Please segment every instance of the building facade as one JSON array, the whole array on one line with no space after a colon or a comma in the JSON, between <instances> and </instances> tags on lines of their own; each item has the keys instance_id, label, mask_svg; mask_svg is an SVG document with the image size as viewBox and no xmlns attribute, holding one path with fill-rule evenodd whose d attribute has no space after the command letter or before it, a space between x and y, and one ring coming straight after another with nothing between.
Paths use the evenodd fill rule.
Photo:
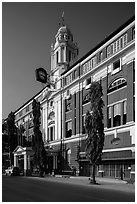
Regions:
<instances>
[{"instance_id":1,"label":"building facade","mask_svg":"<svg viewBox=\"0 0 137 204\"><path fill-rule=\"evenodd\" d=\"M34 98L41 103L41 129L46 150L48 154L48 164L49 172L71 173L73 166L79 175L88 176L90 175L90 165L85 154L85 144L87 136L85 133L85 126L84 122L87 109L90 111L90 103L88 100L88 95L91 83L94 81L100 81L103 89L103 100L105 105L103 109L104 119L104 125L105 139L101 164L97 167L96 172L98 176L103 172L104 176L114 177L116 178L120 177L121 168L124 173L124 178L129 178L134 175L135 167L135 19L134 17L129 20L100 43L79 60L77 60L78 54L78 46L73 40L73 36L69 28L64 24L61 25L55 37L55 42L51 47L51 71L49 75L50 80L48 86L27 102L15 112L16 120L17 125L23 124L25 128L24 136L30 141L33 134L33 127L32 102Z\"/></svg>"}]
</instances>

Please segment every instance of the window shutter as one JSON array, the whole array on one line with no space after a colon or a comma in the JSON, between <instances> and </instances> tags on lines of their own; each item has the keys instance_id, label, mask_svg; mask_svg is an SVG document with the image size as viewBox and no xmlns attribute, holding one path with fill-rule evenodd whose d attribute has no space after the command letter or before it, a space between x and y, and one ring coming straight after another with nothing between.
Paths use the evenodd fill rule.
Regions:
<instances>
[{"instance_id":1,"label":"window shutter","mask_svg":"<svg viewBox=\"0 0 137 204\"><path fill-rule=\"evenodd\" d=\"M114 117L117 115L121 115L121 104L119 103L115 105L114 106Z\"/></svg>"}]
</instances>

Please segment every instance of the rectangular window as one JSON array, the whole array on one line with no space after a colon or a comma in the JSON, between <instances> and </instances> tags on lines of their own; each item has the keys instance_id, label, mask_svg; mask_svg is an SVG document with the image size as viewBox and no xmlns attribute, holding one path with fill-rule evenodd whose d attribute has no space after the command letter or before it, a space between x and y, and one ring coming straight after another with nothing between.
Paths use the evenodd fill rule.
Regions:
<instances>
[{"instance_id":1,"label":"rectangular window","mask_svg":"<svg viewBox=\"0 0 137 204\"><path fill-rule=\"evenodd\" d=\"M89 61L90 65L90 71L92 68L92 59Z\"/></svg>"},{"instance_id":2,"label":"rectangular window","mask_svg":"<svg viewBox=\"0 0 137 204\"><path fill-rule=\"evenodd\" d=\"M113 44L111 44L111 55L114 53L113 48Z\"/></svg>"},{"instance_id":3,"label":"rectangular window","mask_svg":"<svg viewBox=\"0 0 137 204\"><path fill-rule=\"evenodd\" d=\"M118 60L113 63L113 70L120 68L120 59Z\"/></svg>"},{"instance_id":4,"label":"rectangular window","mask_svg":"<svg viewBox=\"0 0 137 204\"><path fill-rule=\"evenodd\" d=\"M68 121L70 122L66 122L66 138L71 137L72 133L72 121Z\"/></svg>"},{"instance_id":5,"label":"rectangular window","mask_svg":"<svg viewBox=\"0 0 137 204\"><path fill-rule=\"evenodd\" d=\"M72 73L66 77L66 85L70 84L72 81Z\"/></svg>"},{"instance_id":6,"label":"rectangular window","mask_svg":"<svg viewBox=\"0 0 137 204\"><path fill-rule=\"evenodd\" d=\"M112 75L117 73L117 72L121 71L121 58L117 60L113 63Z\"/></svg>"},{"instance_id":7,"label":"rectangular window","mask_svg":"<svg viewBox=\"0 0 137 204\"><path fill-rule=\"evenodd\" d=\"M121 37L120 40L120 48L123 48L123 37Z\"/></svg>"},{"instance_id":8,"label":"rectangular window","mask_svg":"<svg viewBox=\"0 0 137 204\"><path fill-rule=\"evenodd\" d=\"M114 111L113 124L114 127L122 125L121 124L121 104L119 103L115 105L114 106Z\"/></svg>"},{"instance_id":9,"label":"rectangular window","mask_svg":"<svg viewBox=\"0 0 137 204\"><path fill-rule=\"evenodd\" d=\"M61 47L61 59L63 63L64 61L64 47Z\"/></svg>"},{"instance_id":10,"label":"rectangular window","mask_svg":"<svg viewBox=\"0 0 137 204\"><path fill-rule=\"evenodd\" d=\"M135 39L135 26L132 30L132 40Z\"/></svg>"},{"instance_id":11,"label":"rectangular window","mask_svg":"<svg viewBox=\"0 0 137 204\"><path fill-rule=\"evenodd\" d=\"M117 42L118 41L114 42L114 53L118 52L117 51Z\"/></svg>"},{"instance_id":12,"label":"rectangular window","mask_svg":"<svg viewBox=\"0 0 137 204\"><path fill-rule=\"evenodd\" d=\"M55 130L55 126L51 126L53 127L49 127L48 129L49 141L53 141L54 139Z\"/></svg>"},{"instance_id":13,"label":"rectangular window","mask_svg":"<svg viewBox=\"0 0 137 204\"><path fill-rule=\"evenodd\" d=\"M77 77L77 70L74 70L74 79L78 78Z\"/></svg>"},{"instance_id":14,"label":"rectangular window","mask_svg":"<svg viewBox=\"0 0 137 204\"><path fill-rule=\"evenodd\" d=\"M85 63L85 73L87 73L87 63Z\"/></svg>"},{"instance_id":15,"label":"rectangular window","mask_svg":"<svg viewBox=\"0 0 137 204\"><path fill-rule=\"evenodd\" d=\"M93 67L93 59L90 60L90 66L92 70Z\"/></svg>"},{"instance_id":16,"label":"rectangular window","mask_svg":"<svg viewBox=\"0 0 137 204\"><path fill-rule=\"evenodd\" d=\"M89 60L87 63L87 72L90 71L91 67L90 62Z\"/></svg>"},{"instance_id":17,"label":"rectangular window","mask_svg":"<svg viewBox=\"0 0 137 204\"><path fill-rule=\"evenodd\" d=\"M89 77L86 81L86 85L92 84L91 83L91 77Z\"/></svg>"},{"instance_id":18,"label":"rectangular window","mask_svg":"<svg viewBox=\"0 0 137 204\"><path fill-rule=\"evenodd\" d=\"M103 58L103 54L102 50L99 54L99 62L102 62Z\"/></svg>"},{"instance_id":19,"label":"rectangular window","mask_svg":"<svg viewBox=\"0 0 137 204\"><path fill-rule=\"evenodd\" d=\"M117 42L117 51L121 50L120 49L120 39L118 39Z\"/></svg>"},{"instance_id":20,"label":"rectangular window","mask_svg":"<svg viewBox=\"0 0 137 204\"><path fill-rule=\"evenodd\" d=\"M65 77L64 80L64 85L67 85L67 77Z\"/></svg>"},{"instance_id":21,"label":"rectangular window","mask_svg":"<svg viewBox=\"0 0 137 204\"><path fill-rule=\"evenodd\" d=\"M111 56L111 46L108 46L107 49L107 57Z\"/></svg>"},{"instance_id":22,"label":"rectangular window","mask_svg":"<svg viewBox=\"0 0 137 204\"><path fill-rule=\"evenodd\" d=\"M96 61L96 55L93 59L93 69L95 67L97 62Z\"/></svg>"},{"instance_id":23,"label":"rectangular window","mask_svg":"<svg viewBox=\"0 0 137 204\"><path fill-rule=\"evenodd\" d=\"M66 85L70 84L69 83L69 77L67 75L66 80Z\"/></svg>"},{"instance_id":24,"label":"rectangular window","mask_svg":"<svg viewBox=\"0 0 137 204\"><path fill-rule=\"evenodd\" d=\"M53 141L53 127L50 127L50 141Z\"/></svg>"},{"instance_id":25,"label":"rectangular window","mask_svg":"<svg viewBox=\"0 0 137 204\"><path fill-rule=\"evenodd\" d=\"M84 63L83 68L83 74L86 73L86 69L84 68L86 68Z\"/></svg>"},{"instance_id":26,"label":"rectangular window","mask_svg":"<svg viewBox=\"0 0 137 204\"><path fill-rule=\"evenodd\" d=\"M126 33L123 37L123 46L124 48L127 44L127 35Z\"/></svg>"}]
</instances>

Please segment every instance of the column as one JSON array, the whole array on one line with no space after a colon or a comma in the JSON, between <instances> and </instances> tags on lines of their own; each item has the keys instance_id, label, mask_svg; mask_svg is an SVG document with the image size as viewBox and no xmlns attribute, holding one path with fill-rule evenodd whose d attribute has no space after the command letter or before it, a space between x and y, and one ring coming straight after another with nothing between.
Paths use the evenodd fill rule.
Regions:
<instances>
[{"instance_id":1,"label":"column","mask_svg":"<svg viewBox=\"0 0 137 204\"><path fill-rule=\"evenodd\" d=\"M81 96L78 97L80 97L79 101L80 99L80 105L79 103L80 109L80 114L79 112L80 116L80 120L79 122L80 128L80 133L79 134L83 133L82 132L82 122L83 108L82 102L83 100L83 82L80 83L79 81L80 85L79 83L79 92L77 93Z\"/></svg>"},{"instance_id":2,"label":"column","mask_svg":"<svg viewBox=\"0 0 137 204\"><path fill-rule=\"evenodd\" d=\"M51 127L47 128L49 129L48 134L48 141L51 141Z\"/></svg>"},{"instance_id":3,"label":"column","mask_svg":"<svg viewBox=\"0 0 137 204\"><path fill-rule=\"evenodd\" d=\"M61 105L60 96L57 104L58 113L57 117L58 123L57 121L58 126L58 130L57 128L58 134L58 139L61 139Z\"/></svg>"},{"instance_id":4,"label":"column","mask_svg":"<svg viewBox=\"0 0 137 204\"><path fill-rule=\"evenodd\" d=\"M56 166L56 158L55 157L57 156L53 156L53 170L55 170Z\"/></svg>"},{"instance_id":5,"label":"column","mask_svg":"<svg viewBox=\"0 0 137 204\"><path fill-rule=\"evenodd\" d=\"M75 131L76 133L75 128L75 115L76 117L75 112L75 105L74 107L75 103L75 92L72 96L72 135L75 135Z\"/></svg>"},{"instance_id":6,"label":"column","mask_svg":"<svg viewBox=\"0 0 137 204\"><path fill-rule=\"evenodd\" d=\"M17 167L18 167L18 160L17 155L14 155L14 166Z\"/></svg>"},{"instance_id":7,"label":"column","mask_svg":"<svg viewBox=\"0 0 137 204\"><path fill-rule=\"evenodd\" d=\"M28 155L28 169L30 169L30 155Z\"/></svg>"},{"instance_id":8,"label":"column","mask_svg":"<svg viewBox=\"0 0 137 204\"><path fill-rule=\"evenodd\" d=\"M62 112L61 110L62 114L62 122L61 120L62 124L62 138L63 140L66 136L66 126L65 119L66 121L65 116L65 104L66 106L65 101L65 99L62 95Z\"/></svg>"},{"instance_id":9,"label":"column","mask_svg":"<svg viewBox=\"0 0 137 204\"><path fill-rule=\"evenodd\" d=\"M123 125L123 121L124 109L124 104L125 103L121 102L121 125Z\"/></svg>"},{"instance_id":10,"label":"column","mask_svg":"<svg viewBox=\"0 0 137 204\"><path fill-rule=\"evenodd\" d=\"M131 63L130 61L127 65L127 74L128 72L127 77L127 123L133 121L133 60Z\"/></svg>"},{"instance_id":11,"label":"column","mask_svg":"<svg viewBox=\"0 0 137 204\"><path fill-rule=\"evenodd\" d=\"M25 177L27 173L27 156L28 155L24 154L24 173Z\"/></svg>"},{"instance_id":12,"label":"column","mask_svg":"<svg viewBox=\"0 0 137 204\"><path fill-rule=\"evenodd\" d=\"M67 55L66 57L67 54L66 49L66 45L64 48L64 62L68 61L67 60Z\"/></svg>"},{"instance_id":13,"label":"column","mask_svg":"<svg viewBox=\"0 0 137 204\"><path fill-rule=\"evenodd\" d=\"M58 102L56 101L54 102L55 106L55 140L58 140L58 108L57 105L58 107Z\"/></svg>"},{"instance_id":14,"label":"column","mask_svg":"<svg viewBox=\"0 0 137 204\"><path fill-rule=\"evenodd\" d=\"M76 134L80 134L81 133L80 126L82 125L81 120L82 122L82 101L80 96L80 92L77 92L76 95Z\"/></svg>"}]
</instances>

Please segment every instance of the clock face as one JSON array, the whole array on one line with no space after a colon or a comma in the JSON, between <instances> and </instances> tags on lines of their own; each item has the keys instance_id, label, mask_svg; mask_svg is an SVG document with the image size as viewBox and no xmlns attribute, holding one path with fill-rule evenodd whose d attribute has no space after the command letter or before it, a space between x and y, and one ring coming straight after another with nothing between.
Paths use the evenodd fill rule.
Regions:
<instances>
[{"instance_id":1,"label":"clock face","mask_svg":"<svg viewBox=\"0 0 137 204\"><path fill-rule=\"evenodd\" d=\"M47 74L46 70L42 69L44 68L39 68L37 69L36 70L36 80L43 83L47 83Z\"/></svg>"},{"instance_id":2,"label":"clock face","mask_svg":"<svg viewBox=\"0 0 137 204\"><path fill-rule=\"evenodd\" d=\"M44 80L46 76L44 72L43 71L39 71L39 77L43 80Z\"/></svg>"}]
</instances>

